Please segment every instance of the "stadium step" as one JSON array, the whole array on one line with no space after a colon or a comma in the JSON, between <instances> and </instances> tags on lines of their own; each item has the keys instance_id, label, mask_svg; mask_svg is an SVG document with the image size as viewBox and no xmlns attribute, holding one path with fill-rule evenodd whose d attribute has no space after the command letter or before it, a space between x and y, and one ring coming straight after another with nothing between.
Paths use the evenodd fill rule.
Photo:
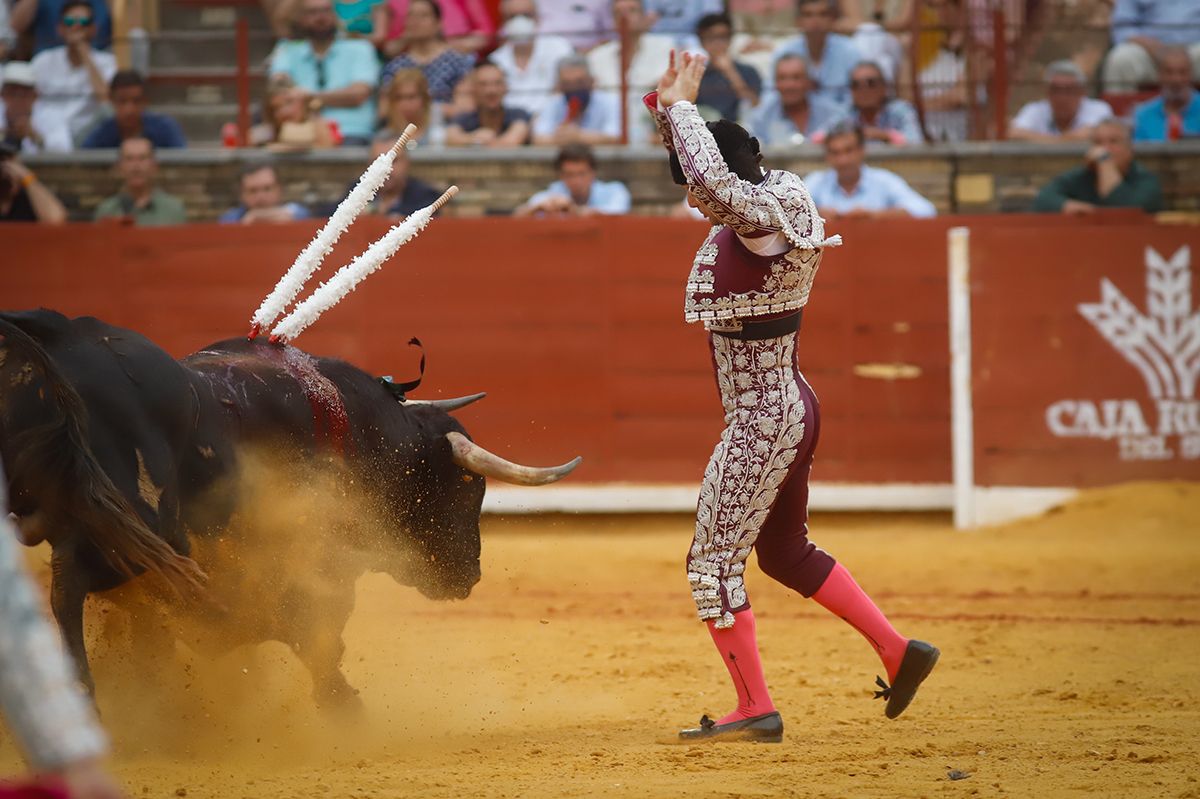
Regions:
<instances>
[{"instance_id":1,"label":"stadium step","mask_svg":"<svg viewBox=\"0 0 1200 799\"><path fill-rule=\"evenodd\" d=\"M268 31L270 26L260 6L256 4L214 5L177 2L161 2L159 9L159 29L166 31L180 30L187 31L212 29L232 31L239 16L248 20L251 31Z\"/></svg>"},{"instance_id":2,"label":"stadium step","mask_svg":"<svg viewBox=\"0 0 1200 799\"><path fill-rule=\"evenodd\" d=\"M214 103L208 104L172 103L154 106L155 111L171 116L179 122L191 147L221 146L221 126L228 122L236 122L238 110L237 103Z\"/></svg>"},{"instance_id":3,"label":"stadium step","mask_svg":"<svg viewBox=\"0 0 1200 799\"><path fill-rule=\"evenodd\" d=\"M150 62L151 72L166 68L196 68L215 67L236 68L237 50L234 32L230 29L220 30L162 31L155 35L151 42ZM264 30L250 33L249 42L250 68L260 68L272 51L276 38Z\"/></svg>"},{"instance_id":4,"label":"stadium step","mask_svg":"<svg viewBox=\"0 0 1200 799\"><path fill-rule=\"evenodd\" d=\"M187 68L156 68L148 78L150 103L155 109L164 104L186 104L200 106L237 103L236 71L227 67ZM252 105L260 103L264 94L265 70L259 68L250 70L250 98Z\"/></svg>"}]
</instances>

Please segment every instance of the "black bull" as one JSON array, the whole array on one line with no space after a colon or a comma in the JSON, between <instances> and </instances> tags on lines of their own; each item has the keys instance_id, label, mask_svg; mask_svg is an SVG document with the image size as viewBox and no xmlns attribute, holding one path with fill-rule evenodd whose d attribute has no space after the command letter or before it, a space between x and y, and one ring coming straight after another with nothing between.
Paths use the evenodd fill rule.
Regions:
<instances>
[{"instance_id":1,"label":"black bull","mask_svg":"<svg viewBox=\"0 0 1200 799\"><path fill-rule=\"evenodd\" d=\"M112 589L147 571L165 578L183 595L205 597L205 577L191 557L191 542L227 536L237 542L240 473L248 450L279 452L292 464L339 463L345 480L376 501L373 567L435 599L465 598L480 577L479 517L487 475L532 486L560 479L578 463L543 470L511 464L474 445L443 403L398 402L392 390L364 371L337 359L315 358L293 348L242 339L222 341L178 362L143 336L87 317L72 320L49 310L0 314L0 457L7 473L11 506L26 544L48 541L52 548L51 607L85 685L93 689L82 630L86 595ZM293 646L311 672L317 697L337 701L353 694L340 672L341 631L353 607L353 580L334 597L306 598L324 603L321 614L305 612L306 597L294 598L273 629L255 630L260 640L276 639ZM284 535L307 535L305 529L290 529Z\"/></svg>"}]
</instances>

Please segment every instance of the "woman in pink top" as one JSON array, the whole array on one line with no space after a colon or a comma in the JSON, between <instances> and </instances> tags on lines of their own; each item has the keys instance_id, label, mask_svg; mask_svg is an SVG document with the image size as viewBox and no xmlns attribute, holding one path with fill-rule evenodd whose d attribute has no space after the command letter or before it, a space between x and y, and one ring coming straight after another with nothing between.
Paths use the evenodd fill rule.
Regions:
<instances>
[{"instance_id":1,"label":"woman in pink top","mask_svg":"<svg viewBox=\"0 0 1200 799\"><path fill-rule=\"evenodd\" d=\"M483 0L436 0L442 14L442 29L448 43L460 52L473 53L491 46L496 30L496 22L489 13ZM386 30L386 39L382 49L386 56L393 57L405 49L404 30L409 0L387 0L376 8L376 13L383 15L384 19L376 21L376 30Z\"/></svg>"}]
</instances>

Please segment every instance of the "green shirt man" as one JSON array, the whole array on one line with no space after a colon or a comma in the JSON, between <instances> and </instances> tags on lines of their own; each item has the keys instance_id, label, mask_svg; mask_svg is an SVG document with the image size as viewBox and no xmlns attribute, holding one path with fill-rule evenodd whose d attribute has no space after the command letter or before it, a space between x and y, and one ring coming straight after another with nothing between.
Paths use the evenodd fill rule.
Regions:
<instances>
[{"instance_id":1,"label":"green shirt man","mask_svg":"<svg viewBox=\"0 0 1200 799\"><path fill-rule=\"evenodd\" d=\"M103 200L95 210L95 220L132 217L136 226L157 226L183 224L187 221L186 207L178 198L159 189L153 189L144 202L140 204L130 195L123 192Z\"/></svg>"},{"instance_id":2,"label":"green shirt man","mask_svg":"<svg viewBox=\"0 0 1200 799\"><path fill-rule=\"evenodd\" d=\"M145 137L131 137L121 142L117 164L117 171L123 181L122 189L118 194L103 201L95 210L95 219L132 217L137 225L145 226L182 224L186 221L186 211L182 202L177 198L155 187L154 183L157 173L157 164L153 144Z\"/></svg>"},{"instance_id":3,"label":"green shirt man","mask_svg":"<svg viewBox=\"0 0 1200 799\"><path fill-rule=\"evenodd\" d=\"M1139 208L1152 214L1163 209L1162 187L1156 176L1134 161L1129 128L1120 120L1107 120L1097 125L1092 133L1092 147L1086 155L1087 163L1057 176L1042 188L1034 203L1033 210L1040 212L1060 212L1070 214L1092 214L1099 208Z\"/></svg>"}]
</instances>

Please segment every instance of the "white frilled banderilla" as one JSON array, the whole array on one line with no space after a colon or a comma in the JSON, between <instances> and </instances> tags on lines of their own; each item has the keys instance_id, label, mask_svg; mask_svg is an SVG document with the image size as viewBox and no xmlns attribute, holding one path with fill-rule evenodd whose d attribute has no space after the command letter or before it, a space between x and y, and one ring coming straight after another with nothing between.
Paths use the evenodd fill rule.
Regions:
<instances>
[{"instance_id":1,"label":"white frilled banderilla","mask_svg":"<svg viewBox=\"0 0 1200 799\"><path fill-rule=\"evenodd\" d=\"M342 235L368 206L390 174L395 157L417 133L417 127L409 125L389 150L375 159L326 223L301 253L253 315L249 338L255 338L261 331L270 330L271 342L287 343L294 339L328 310L337 304L363 280L377 270L405 244L414 238L424 229L435 214L457 194L458 186L452 186L431 205L419 210L393 227L365 251L343 267L276 324L285 309L297 296Z\"/></svg>"}]
</instances>

